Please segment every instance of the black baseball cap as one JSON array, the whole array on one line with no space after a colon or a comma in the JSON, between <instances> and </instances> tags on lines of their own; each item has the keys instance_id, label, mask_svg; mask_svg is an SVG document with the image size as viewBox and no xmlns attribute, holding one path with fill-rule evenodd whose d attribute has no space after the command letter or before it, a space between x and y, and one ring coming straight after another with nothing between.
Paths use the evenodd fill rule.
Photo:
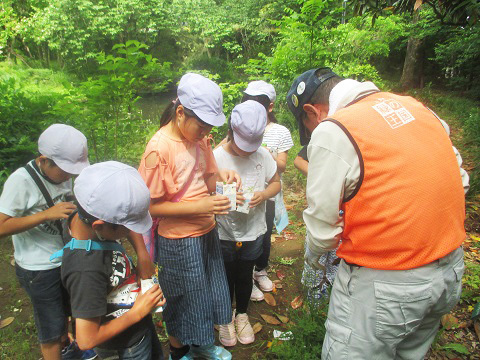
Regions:
<instances>
[{"instance_id":1,"label":"black baseball cap","mask_svg":"<svg viewBox=\"0 0 480 360\"><path fill-rule=\"evenodd\" d=\"M327 67L318 68L309 70L303 73L295 79L287 95L287 103L290 110L296 119L299 127L300 141L302 145L306 145L308 142L307 132L302 120L302 114L304 114L303 105L307 104L317 89L322 83L331 78L338 75L329 68ZM320 70L325 70L324 74L319 77L315 74Z\"/></svg>"}]
</instances>

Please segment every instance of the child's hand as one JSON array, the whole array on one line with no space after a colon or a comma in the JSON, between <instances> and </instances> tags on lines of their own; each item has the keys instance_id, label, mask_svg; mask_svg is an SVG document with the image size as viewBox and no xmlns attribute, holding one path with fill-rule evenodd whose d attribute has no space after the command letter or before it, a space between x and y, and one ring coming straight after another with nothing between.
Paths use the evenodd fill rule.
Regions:
<instances>
[{"instance_id":1,"label":"child's hand","mask_svg":"<svg viewBox=\"0 0 480 360\"><path fill-rule=\"evenodd\" d=\"M153 287L143 294L139 293L135 302L131 310L137 318L137 321L139 321L149 314L156 307L164 305L166 301L164 297L163 298L163 293L158 284L155 284Z\"/></svg>"},{"instance_id":2,"label":"child's hand","mask_svg":"<svg viewBox=\"0 0 480 360\"><path fill-rule=\"evenodd\" d=\"M46 220L50 220L67 219L72 212L76 209L76 207L73 203L69 202L61 202L44 211L44 213Z\"/></svg>"},{"instance_id":3,"label":"child's hand","mask_svg":"<svg viewBox=\"0 0 480 360\"><path fill-rule=\"evenodd\" d=\"M243 191L237 191L236 194L236 204L239 206L243 205L246 199L245 198L243 195Z\"/></svg>"},{"instance_id":4,"label":"child's hand","mask_svg":"<svg viewBox=\"0 0 480 360\"><path fill-rule=\"evenodd\" d=\"M154 265L152 261L151 262L150 257L144 257L138 256L137 259L137 265L136 269L137 273L137 284L140 285L142 279L148 279L152 277L152 276L156 274L156 270Z\"/></svg>"},{"instance_id":5,"label":"child's hand","mask_svg":"<svg viewBox=\"0 0 480 360\"><path fill-rule=\"evenodd\" d=\"M239 174L233 170L225 169L219 169L218 173L220 180L228 184L235 182L236 182L236 186L237 190L240 189L241 185L241 179Z\"/></svg>"},{"instance_id":6,"label":"child's hand","mask_svg":"<svg viewBox=\"0 0 480 360\"><path fill-rule=\"evenodd\" d=\"M223 195L212 195L214 196L203 197L199 202L199 213L205 213L217 215L223 215L227 214L231 206L230 203L229 198Z\"/></svg>"},{"instance_id":7,"label":"child's hand","mask_svg":"<svg viewBox=\"0 0 480 360\"><path fill-rule=\"evenodd\" d=\"M263 202L263 201L267 200L263 191L261 192L255 192L253 196L250 201L249 207L252 208L257 206Z\"/></svg>"}]
</instances>

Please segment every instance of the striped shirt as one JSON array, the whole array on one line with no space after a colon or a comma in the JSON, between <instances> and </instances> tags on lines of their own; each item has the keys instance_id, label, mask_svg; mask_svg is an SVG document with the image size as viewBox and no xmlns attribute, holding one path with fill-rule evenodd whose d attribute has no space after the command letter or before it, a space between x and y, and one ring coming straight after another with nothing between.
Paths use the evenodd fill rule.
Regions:
<instances>
[{"instance_id":1,"label":"striped shirt","mask_svg":"<svg viewBox=\"0 0 480 360\"><path fill-rule=\"evenodd\" d=\"M263 142L269 149L275 153L279 153L287 151L293 147L294 143L293 143L290 131L284 126L276 123L269 123L266 128L264 133Z\"/></svg>"}]
</instances>

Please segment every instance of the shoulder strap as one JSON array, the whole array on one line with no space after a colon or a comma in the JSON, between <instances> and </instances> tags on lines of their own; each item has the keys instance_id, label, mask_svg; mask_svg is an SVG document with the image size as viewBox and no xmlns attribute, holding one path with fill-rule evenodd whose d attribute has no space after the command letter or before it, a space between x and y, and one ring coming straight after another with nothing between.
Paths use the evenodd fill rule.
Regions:
<instances>
[{"instance_id":1,"label":"shoulder strap","mask_svg":"<svg viewBox=\"0 0 480 360\"><path fill-rule=\"evenodd\" d=\"M29 174L32 178L43 195L49 207L53 207L55 205L49 193L44 184L39 177L36 171L28 164L24 167ZM62 235L63 237L63 228L61 223L60 220L55 220L54 222L61 236Z\"/></svg>"},{"instance_id":2,"label":"shoulder strap","mask_svg":"<svg viewBox=\"0 0 480 360\"><path fill-rule=\"evenodd\" d=\"M171 202L179 202L186 192L191 184L193 180L194 176L198 169L200 151L200 147L198 143L196 143L196 155L195 164L190 174L190 175L182 189L171 199Z\"/></svg>"},{"instance_id":3,"label":"shoulder strap","mask_svg":"<svg viewBox=\"0 0 480 360\"><path fill-rule=\"evenodd\" d=\"M117 242L107 241L85 240L79 240L72 238L72 240L67 243L62 249L56 252L50 256L50 262L58 262L57 258L62 258L64 249L68 248L72 250L77 249L82 249L87 251L96 250L120 251L125 253L126 252L123 246Z\"/></svg>"}]
</instances>

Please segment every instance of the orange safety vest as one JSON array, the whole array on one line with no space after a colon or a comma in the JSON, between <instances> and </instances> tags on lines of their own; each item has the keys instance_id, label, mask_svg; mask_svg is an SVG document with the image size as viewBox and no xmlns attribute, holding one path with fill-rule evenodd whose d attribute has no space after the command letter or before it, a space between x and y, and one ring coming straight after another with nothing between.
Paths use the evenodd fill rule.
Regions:
<instances>
[{"instance_id":1,"label":"orange safety vest","mask_svg":"<svg viewBox=\"0 0 480 360\"><path fill-rule=\"evenodd\" d=\"M357 187L341 206L344 213L344 228L341 244L336 254L350 263L375 269L396 270L412 269L427 264L444 256L460 246L466 236L464 227L465 211L465 197L459 168L449 137L441 123L431 111L413 98L381 92L370 95L335 113L332 119L324 120L336 122L351 140L359 156L361 173Z\"/></svg>"}]
</instances>

